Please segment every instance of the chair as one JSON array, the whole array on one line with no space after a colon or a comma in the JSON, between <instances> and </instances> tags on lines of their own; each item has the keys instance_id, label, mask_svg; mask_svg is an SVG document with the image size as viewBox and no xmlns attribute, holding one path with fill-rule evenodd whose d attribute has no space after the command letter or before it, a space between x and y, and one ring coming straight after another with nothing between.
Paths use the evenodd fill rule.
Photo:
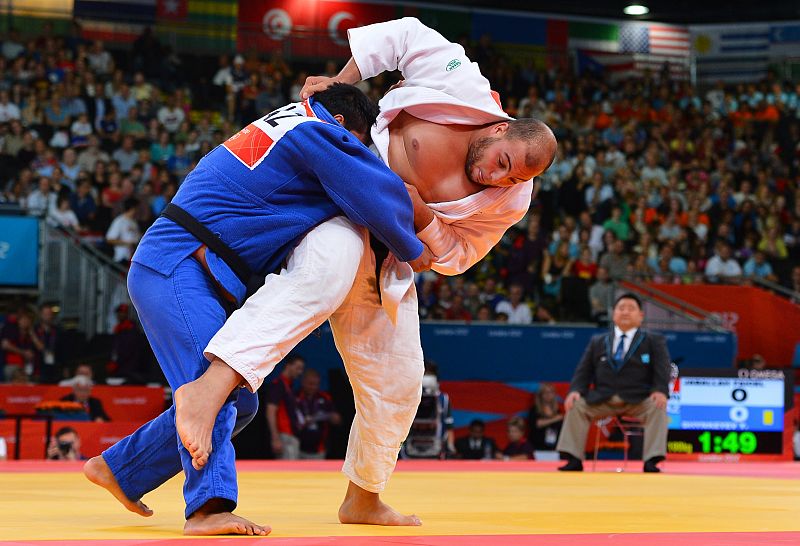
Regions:
<instances>
[{"instance_id":1,"label":"chair","mask_svg":"<svg viewBox=\"0 0 800 546\"><path fill-rule=\"evenodd\" d=\"M623 466L617 468L617 472L622 472L627 469L628 455L631 445L630 438L635 437L643 437L644 431L643 425L641 420L623 415L624 416L612 416L603 418L596 421L595 424L598 430L595 436L594 453L592 464L592 472L596 471L597 460L599 451L601 447L606 448L623 449ZM611 433L615 428L622 433L622 441L615 440L611 440ZM608 431L607 440L600 440L603 435L603 431Z\"/></svg>"},{"instance_id":2,"label":"chair","mask_svg":"<svg viewBox=\"0 0 800 546\"><path fill-rule=\"evenodd\" d=\"M592 472L596 471L597 456L601 447L623 450L623 466L616 468L617 472L622 472L626 470L628 461L628 453L630 449L630 437L644 437L644 427L642 421L636 418L623 415L618 416L612 416L599 419L594 423L598 430L595 436L594 452L592 466ZM674 362L670 362L670 371L669 392L671 396L679 376L679 366ZM611 431L614 427L622 433L622 442L611 440ZM606 437L610 440L601 441L602 431L607 431Z\"/></svg>"}]
</instances>

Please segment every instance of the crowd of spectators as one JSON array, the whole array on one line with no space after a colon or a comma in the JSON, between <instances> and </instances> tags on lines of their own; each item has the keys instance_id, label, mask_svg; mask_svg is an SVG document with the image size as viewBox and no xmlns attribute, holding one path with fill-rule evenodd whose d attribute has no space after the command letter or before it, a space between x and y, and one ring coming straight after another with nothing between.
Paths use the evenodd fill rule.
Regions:
<instances>
[{"instance_id":1,"label":"crowd of spectators","mask_svg":"<svg viewBox=\"0 0 800 546\"><path fill-rule=\"evenodd\" d=\"M490 254L464 275L447 278L432 272L419 276L420 312L423 319L520 323L595 320L605 313L614 281L629 276L663 283L738 282L759 278L800 289L800 236L800 88L771 76L762 82L702 88L657 73L617 82L602 74L575 72L557 63L547 69L513 65L486 40L464 44L500 94L510 115L540 117L552 127L559 141L557 158L537 183L538 191L529 213L503 237ZM0 202L38 214L105 250L113 260L126 265L142 234L166 206L189 171L202 156L249 121L297 98L307 73L336 74L336 62L308 66L287 62L280 54L260 55L256 51L220 56L207 73L185 70L190 65L146 31L127 51L110 52L102 42L81 40L78 27L67 37L50 32L28 40L11 31L0 48ZM391 73L358 85L377 100L396 79Z\"/></svg>"}]
</instances>

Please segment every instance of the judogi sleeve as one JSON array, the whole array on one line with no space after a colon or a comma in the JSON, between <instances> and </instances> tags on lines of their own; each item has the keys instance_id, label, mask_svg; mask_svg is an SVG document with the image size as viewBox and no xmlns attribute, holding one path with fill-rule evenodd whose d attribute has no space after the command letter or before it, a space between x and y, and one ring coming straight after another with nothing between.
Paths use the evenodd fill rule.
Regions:
<instances>
[{"instance_id":1,"label":"judogi sleeve","mask_svg":"<svg viewBox=\"0 0 800 546\"><path fill-rule=\"evenodd\" d=\"M350 220L369 229L400 261L408 261L420 257L424 247L416 235L413 223L413 206L403 181L351 134L339 128L334 128L321 123L305 123L285 135L284 139L294 143L294 152L301 154L308 170L317 177L326 193L343 211Z\"/></svg>"},{"instance_id":2,"label":"judogi sleeve","mask_svg":"<svg viewBox=\"0 0 800 546\"><path fill-rule=\"evenodd\" d=\"M420 231L417 235L431 250L436 257L432 270L445 275L456 275L462 273L479 261L498 243L507 229L522 219L529 210L533 183L529 181L506 189L502 195L469 214L462 216L457 213L449 214L437 210L436 205L432 207L434 211L434 218L431 223Z\"/></svg>"},{"instance_id":3,"label":"judogi sleeve","mask_svg":"<svg viewBox=\"0 0 800 546\"><path fill-rule=\"evenodd\" d=\"M364 80L386 71L400 70L405 81L403 85L421 87L438 90L477 107L497 108L502 115L496 95L492 93L489 81L482 75L477 64L470 61L461 45L449 41L436 31L426 26L414 17L406 17L401 19L350 29L348 33L351 52Z\"/></svg>"}]
</instances>

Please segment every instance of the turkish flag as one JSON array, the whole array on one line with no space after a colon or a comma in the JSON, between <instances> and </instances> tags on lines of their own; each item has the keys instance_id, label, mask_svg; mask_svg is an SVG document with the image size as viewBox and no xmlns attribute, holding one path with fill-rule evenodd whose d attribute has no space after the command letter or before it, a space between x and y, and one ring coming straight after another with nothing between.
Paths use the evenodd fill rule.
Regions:
<instances>
[{"instance_id":1,"label":"turkish flag","mask_svg":"<svg viewBox=\"0 0 800 546\"><path fill-rule=\"evenodd\" d=\"M321 45L320 56L350 57L350 51L347 36L347 29L390 20L396 17L395 7L379 4L369 4L335 1L320 1L319 6L317 24L323 35L320 45Z\"/></svg>"},{"instance_id":2,"label":"turkish flag","mask_svg":"<svg viewBox=\"0 0 800 546\"><path fill-rule=\"evenodd\" d=\"M239 22L238 37L240 49L256 48L260 51L283 50L288 56L307 57L345 58L350 56L347 34L347 29L395 18L395 7L383 5L321 0L310 2L306 0L239 0Z\"/></svg>"},{"instance_id":3,"label":"turkish flag","mask_svg":"<svg viewBox=\"0 0 800 546\"><path fill-rule=\"evenodd\" d=\"M157 5L157 10L156 15L157 19L174 20L174 21L186 19L188 11L187 0L158 0Z\"/></svg>"}]
</instances>

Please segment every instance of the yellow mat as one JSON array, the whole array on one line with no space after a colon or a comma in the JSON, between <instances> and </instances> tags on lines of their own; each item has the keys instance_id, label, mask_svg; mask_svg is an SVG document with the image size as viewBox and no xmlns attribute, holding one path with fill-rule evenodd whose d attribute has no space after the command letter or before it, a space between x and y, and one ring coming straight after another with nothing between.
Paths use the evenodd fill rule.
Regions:
<instances>
[{"instance_id":1,"label":"yellow mat","mask_svg":"<svg viewBox=\"0 0 800 546\"><path fill-rule=\"evenodd\" d=\"M800 531L800 481L758 478L598 473L564 474L553 472L397 472L383 498L400 511L417 513L423 520L422 528L388 528L337 524L336 513L347 483L343 476L335 472L241 472L238 514L272 526L272 536L285 537L345 535L423 535L604 533ZM86 481L80 472L58 473L0 473L0 540L89 539L156 539L180 537L183 524L181 481L176 478L143 500L156 512L149 520L125 511L108 493Z\"/></svg>"}]
</instances>

